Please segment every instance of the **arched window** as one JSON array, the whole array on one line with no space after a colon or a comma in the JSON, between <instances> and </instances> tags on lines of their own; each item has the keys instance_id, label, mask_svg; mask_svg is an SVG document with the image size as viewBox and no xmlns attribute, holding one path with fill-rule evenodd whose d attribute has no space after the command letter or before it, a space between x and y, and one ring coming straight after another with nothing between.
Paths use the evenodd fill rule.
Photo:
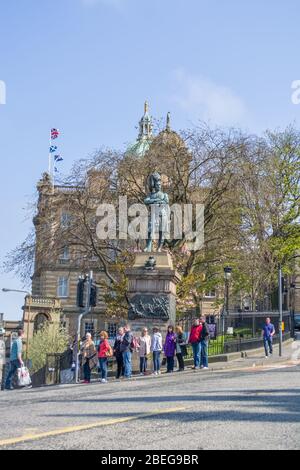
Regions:
<instances>
[{"instance_id":1,"label":"arched window","mask_svg":"<svg viewBox=\"0 0 300 470\"><path fill-rule=\"evenodd\" d=\"M42 313L38 313L40 314L37 314L34 320L34 332L37 332L49 319L47 315Z\"/></svg>"}]
</instances>

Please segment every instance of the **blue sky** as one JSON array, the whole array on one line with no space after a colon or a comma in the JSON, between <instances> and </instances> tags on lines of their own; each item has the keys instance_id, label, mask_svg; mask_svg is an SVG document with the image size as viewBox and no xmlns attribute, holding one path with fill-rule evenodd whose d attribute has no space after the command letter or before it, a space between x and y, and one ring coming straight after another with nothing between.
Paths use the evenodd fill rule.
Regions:
<instances>
[{"instance_id":1,"label":"blue sky","mask_svg":"<svg viewBox=\"0 0 300 470\"><path fill-rule=\"evenodd\" d=\"M259 133L268 128L284 127L292 122L299 124L300 108L291 102L291 83L300 78L299 52L300 40L299 26L300 6L298 0L253 0L247 3L236 0L89 0L11 0L0 5L0 80L6 84L6 105L0 104L1 214L0 259L26 236L30 225L24 209L34 196L36 182L47 167L48 132L52 126L61 129L60 152L64 158L63 168L66 172L74 160L86 156L101 146L123 147L135 139L137 132L135 127L142 113L144 100L149 99L152 114L158 118L171 111L173 128L181 129L204 118L213 124L234 125ZM22 295L0 293L0 309L7 318L21 318ZM20 282L11 276L0 274L0 287L22 288Z\"/></svg>"}]
</instances>

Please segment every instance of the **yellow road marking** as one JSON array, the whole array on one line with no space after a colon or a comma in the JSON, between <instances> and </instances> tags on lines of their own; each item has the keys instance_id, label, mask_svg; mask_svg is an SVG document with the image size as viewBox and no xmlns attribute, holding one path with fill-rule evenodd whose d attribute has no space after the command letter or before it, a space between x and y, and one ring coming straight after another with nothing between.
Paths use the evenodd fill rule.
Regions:
<instances>
[{"instance_id":1,"label":"yellow road marking","mask_svg":"<svg viewBox=\"0 0 300 470\"><path fill-rule=\"evenodd\" d=\"M121 418L111 419L104 421L100 421L88 424L85 424L67 427L45 432L34 434L30 434L18 437L8 438L9 439L0 440L0 447L17 444L19 443L38 440L42 439L76 432L83 431L95 428L128 422L133 421L139 419L145 418L187 410L185 407L178 407L176 408L172 408L159 410L149 413L145 413L134 416L132 416Z\"/></svg>"}]
</instances>

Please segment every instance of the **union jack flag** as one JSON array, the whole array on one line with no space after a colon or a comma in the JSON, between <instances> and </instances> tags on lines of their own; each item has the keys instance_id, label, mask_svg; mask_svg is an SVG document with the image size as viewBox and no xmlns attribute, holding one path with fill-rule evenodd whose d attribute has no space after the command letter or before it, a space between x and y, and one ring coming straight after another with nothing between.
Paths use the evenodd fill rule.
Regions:
<instances>
[{"instance_id":1,"label":"union jack flag","mask_svg":"<svg viewBox=\"0 0 300 470\"><path fill-rule=\"evenodd\" d=\"M59 137L59 133L60 134L58 129L54 128L52 128L51 131L51 139L53 140Z\"/></svg>"}]
</instances>

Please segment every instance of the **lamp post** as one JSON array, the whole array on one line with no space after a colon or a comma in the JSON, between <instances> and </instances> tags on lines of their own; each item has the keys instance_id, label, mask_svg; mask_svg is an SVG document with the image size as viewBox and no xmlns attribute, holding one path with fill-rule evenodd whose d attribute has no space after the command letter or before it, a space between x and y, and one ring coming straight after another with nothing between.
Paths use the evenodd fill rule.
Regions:
<instances>
[{"instance_id":1,"label":"lamp post","mask_svg":"<svg viewBox=\"0 0 300 470\"><path fill-rule=\"evenodd\" d=\"M31 305L32 297L31 293L25 290L12 289L6 288L2 288L2 292L6 292L5 293L9 292L22 293L29 297L28 312L27 325L26 344L26 362L28 359L28 352L29 334L29 330L31 318Z\"/></svg>"},{"instance_id":2,"label":"lamp post","mask_svg":"<svg viewBox=\"0 0 300 470\"><path fill-rule=\"evenodd\" d=\"M222 311L222 327L223 343L223 347L224 349L225 339L225 314L228 318L229 312L229 281L231 277L232 268L228 266L224 268L224 278L225 282L224 297L224 305Z\"/></svg>"},{"instance_id":3,"label":"lamp post","mask_svg":"<svg viewBox=\"0 0 300 470\"><path fill-rule=\"evenodd\" d=\"M281 358L282 354L283 334L283 306L283 298L282 293L283 295L282 286L282 268L280 263L278 266L278 298L279 318L279 355Z\"/></svg>"},{"instance_id":4,"label":"lamp post","mask_svg":"<svg viewBox=\"0 0 300 470\"><path fill-rule=\"evenodd\" d=\"M229 313L229 282L231 278L232 272L232 268L228 266L224 268L225 289L225 308L226 314L228 317Z\"/></svg>"}]
</instances>

